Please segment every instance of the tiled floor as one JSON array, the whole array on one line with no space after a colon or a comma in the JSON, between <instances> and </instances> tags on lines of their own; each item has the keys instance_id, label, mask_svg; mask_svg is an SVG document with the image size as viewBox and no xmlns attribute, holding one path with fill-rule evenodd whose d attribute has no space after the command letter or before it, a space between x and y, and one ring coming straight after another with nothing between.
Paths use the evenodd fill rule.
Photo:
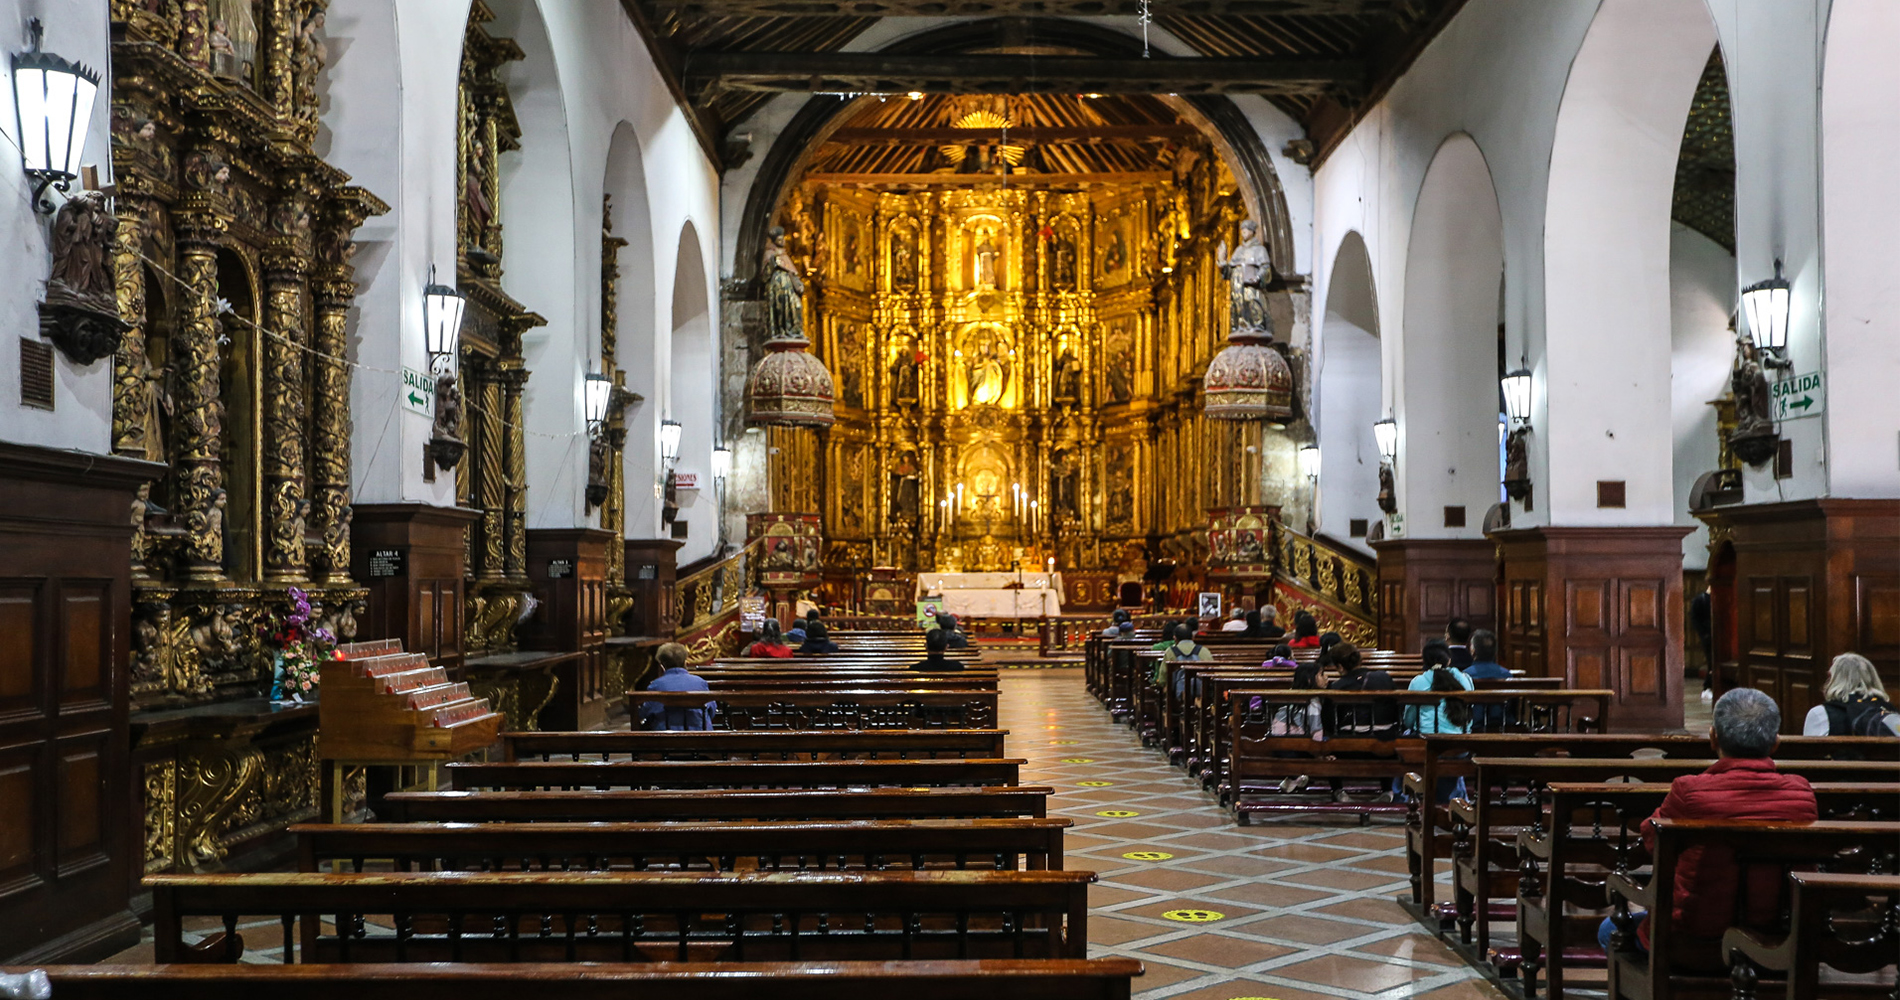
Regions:
<instances>
[{"instance_id":1,"label":"tiled floor","mask_svg":"<svg viewBox=\"0 0 1900 1000\"><path fill-rule=\"evenodd\" d=\"M1141 748L1128 727L1116 725L1083 688L1080 670L1006 671L1002 678L1001 725L1010 730L1009 753L1029 760L1022 781L1057 788L1051 812L1076 821L1067 842L1068 868L1097 870L1090 917L1091 957L1126 956L1144 961L1148 973L1135 983L1139 998L1307 1000L1324 997L1427 997L1444 1000L1502 997L1391 901L1407 888L1401 826L1329 827L1264 823L1239 828L1183 771L1169 766L1157 751Z\"/></svg>"}]
</instances>

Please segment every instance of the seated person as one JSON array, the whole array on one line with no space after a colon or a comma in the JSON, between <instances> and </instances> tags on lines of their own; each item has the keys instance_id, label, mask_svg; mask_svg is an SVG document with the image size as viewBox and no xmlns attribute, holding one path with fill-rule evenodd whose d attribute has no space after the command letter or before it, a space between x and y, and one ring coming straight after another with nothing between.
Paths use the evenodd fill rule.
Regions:
<instances>
[{"instance_id":1,"label":"seated person","mask_svg":"<svg viewBox=\"0 0 1900 1000\"><path fill-rule=\"evenodd\" d=\"M1317 620L1310 612L1302 610L1297 612L1294 617L1295 636L1288 644L1293 648L1312 648L1321 646L1320 635Z\"/></svg>"},{"instance_id":2,"label":"seated person","mask_svg":"<svg viewBox=\"0 0 1900 1000\"><path fill-rule=\"evenodd\" d=\"M1259 619L1257 627L1250 627L1248 637L1276 639L1285 637L1285 630L1278 622L1279 612L1277 607L1271 604L1265 604L1259 610Z\"/></svg>"},{"instance_id":3,"label":"seated person","mask_svg":"<svg viewBox=\"0 0 1900 1000\"><path fill-rule=\"evenodd\" d=\"M1248 623L1246 619L1247 612L1237 607L1230 613L1228 621L1221 625L1220 631L1226 633L1244 633L1248 628Z\"/></svg>"},{"instance_id":4,"label":"seated person","mask_svg":"<svg viewBox=\"0 0 1900 1000\"><path fill-rule=\"evenodd\" d=\"M784 633L784 640L788 646L792 647L795 654L803 646L807 639L807 635L802 626L802 620Z\"/></svg>"},{"instance_id":5,"label":"seated person","mask_svg":"<svg viewBox=\"0 0 1900 1000\"><path fill-rule=\"evenodd\" d=\"M1194 626L1182 621L1174 626L1174 641L1163 649L1162 662L1186 661L1203 662L1211 661L1213 657L1211 650L1197 642L1194 637ZM1185 692L1186 673L1176 672L1173 686L1178 697ZM1167 671L1158 663L1156 677L1157 683Z\"/></svg>"},{"instance_id":6,"label":"seated person","mask_svg":"<svg viewBox=\"0 0 1900 1000\"><path fill-rule=\"evenodd\" d=\"M692 731L710 729L717 702L709 701L702 707L668 707L656 702L644 702L640 704L638 724L641 730ZM710 687L705 680L687 670L686 663L689 653L686 646L676 643L666 643L656 651L655 658L663 672L644 688L650 691L707 691Z\"/></svg>"},{"instance_id":7,"label":"seated person","mask_svg":"<svg viewBox=\"0 0 1900 1000\"><path fill-rule=\"evenodd\" d=\"M829 639L826 626L814 617L808 617L804 629L806 637L804 643L796 650L799 655L820 655L840 652L840 647Z\"/></svg>"},{"instance_id":8,"label":"seated person","mask_svg":"<svg viewBox=\"0 0 1900 1000\"><path fill-rule=\"evenodd\" d=\"M1460 617L1453 617L1446 623L1445 640L1450 651L1451 659L1450 665L1455 669L1464 670L1474 662L1474 655L1469 645L1473 634L1473 627L1467 619Z\"/></svg>"},{"instance_id":9,"label":"seated person","mask_svg":"<svg viewBox=\"0 0 1900 1000\"><path fill-rule=\"evenodd\" d=\"M1125 623L1132 624L1129 614L1125 610L1115 609L1112 614L1111 622L1101 633L1104 638L1117 639L1121 637L1122 633L1121 626Z\"/></svg>"},{"instance_id":10,"label":"seated person","mask_svg":"<svg viewBox=\"0 0 1900 1000\"><path fill-rule=\"evenodd\" d=\"M968 639L966 635L958 630L958 620L955 615L940 612L937 617L941 630L945 632L949 649L962 649L968 647Z\"/></svg>"},{"instance_id":11,"label":"seated person","mask_svg":"<svg viewBox=\"0 0 1900 1000\"><path fill-rule=\"evenodd\" d=\"M1401 719L1396 703L1380 698L1369 705L1335 706L1329 731L1342 736L1371 736L1382 739L1394 739L1398 734ZM1390 691L1396 689L1392 679L1385 671L1364 667L1359 649L1352 644L1342 641L1329 649L1328 664L1340 672L1340 676L1329 685L1329 689L1343 691Z\"/></svg>"},{"instance_id":12,"label":"seated person","mask_svg":"<svg viewBox=\"0 0 1900 1000\"><path fill-rule=\"evenodd\" d=\"M1442 640L1433 639L1427 642L1422 652L1422 670L1408 685L1409 691L1433 691L1450 692L1472 690L1475 684L1464 672L1452 666L1453 650ZM1403 711L1405 728L1422 736L1440 734L1461 734L1468 731L1470 707L1462 703L1442 701L1437 705L1407 705Z\"/></svg>"},{"instance_id":13,"label":"seated person","mask_svg":"<svg viewBox=\"0 0 1900 1000\"><path fill-rule=\"evenodd\" d=\"M780 626L776 619L767 618L763 623L757 638L743 653L744 658L789 658L794 654L791 646L786 643L781 633Z\"/></svg>"},{"instance_id":14,"label":"seated person","mask_svg":"<svg viewBox=\"0 0 1900 1000\"><path fill-rule=\"evenodd\" d=\"M1824 689L1824 703L1811 709L1804 718L1803 734L1807 736L1892 736L1900 733L1900 712L1890 700L1874 665L1862 655L1843 652L1831 662Z\"/></svg>"},{"instance_id":15,"label":"seated person","mask_svg":"<svg viewBox=\"0 0 1900 1000\"><path fill-rule=\"evenodd\" d=\"M1479 680L1504 680L1512 676L1510 671L1497 662L1497 637L1492 631L1480 629L1471 634L1470 645L1473 663L1463 671L1474 683ZM1501 732L1514 713L1507 705L1473 706L1473 732Z\"/></svg>"},{"instance_id":16,"label":"seated person","mask_svg":"<svg viewBox=\"0 0 1900 1000\"><path fill-rule=\"evenodd\" d=\"M1645 847L1654 849L1654 822L1659 819L1746 822L1815 822L1819 813L1813 789L1805 777L1779 773L1771 756L1779 741L1780 712L1774 699L1753 688L1735 688L1714 703L1710 742L1720 758L1703 773L1675 778L1663 803L1642 826ZM1782 872L1766 865L1739 872L1732 856L1693 848L1679 857L1675 874L1673 921L1686 937L1709 940L1711 957L1715 959L1719 940L1733 922L1738 886L1745 894L1747 925L1768 927L1778 916ZM1646 913L1637 928L1636 950L1648 951L1649 935ZM1599 929L1599 944L1610 950L1614 923L1605 918Z\"/></svg>"},{"instance_id":17,"label":"seated person","mask_svg":"<svg viewBox=\"0 0 1900 1000\"><path fill-rule=\"evenodd\" d=\"M962 661L949 658L944 655L947 648L949 632L940 628L926 632L926 658L913 664L910 669L917 670L948 671L959 671L965 669Z\"/></svg>"}]
</instances>

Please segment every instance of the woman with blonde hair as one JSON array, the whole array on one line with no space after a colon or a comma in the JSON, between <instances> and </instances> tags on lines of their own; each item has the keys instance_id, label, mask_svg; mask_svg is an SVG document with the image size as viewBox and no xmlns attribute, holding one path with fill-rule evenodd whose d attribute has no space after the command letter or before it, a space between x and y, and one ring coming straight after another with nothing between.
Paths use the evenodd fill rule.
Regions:
<instances>
[{"instance_id":1,"label":"woman with blonde hair","mask_svg":"<svg viewBox=\"0 0 1900 1000\"><path fill-rule=\"evenodd\" d=\"M1838 655L1831 663L1823 693L1824 703L1810 710L1804 720L1803 736L1900 736L1900 712L1890 700L1874 665L1865 657L1851 652Z\"/></svg>"}]
</instances>

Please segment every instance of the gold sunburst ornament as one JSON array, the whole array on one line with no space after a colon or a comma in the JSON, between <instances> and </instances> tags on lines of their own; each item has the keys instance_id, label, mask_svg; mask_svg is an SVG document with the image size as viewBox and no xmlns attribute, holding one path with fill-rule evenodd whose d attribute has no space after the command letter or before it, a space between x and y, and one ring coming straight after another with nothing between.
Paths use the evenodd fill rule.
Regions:
<instances>
[{"instance_id":1,"label":"gold sunburst ornament","mask_svg":"<svg viewBox=\"0 0 1900 1000\"><path fill-rule=\"evenodd\" d=\"M963 114L952 122L955 127L963 129L983 129L1000 130L1006 133L1014 124L1008 116L992 109L977 109ZM1020 164L1025 154L1025 147L1006 143L997 146L997 153L1004 162L1013 167ZM956 164L961 164L967 155L970 147L962 145L945 145L939 149L947 159Z\"/></svg>"}]
</instances>

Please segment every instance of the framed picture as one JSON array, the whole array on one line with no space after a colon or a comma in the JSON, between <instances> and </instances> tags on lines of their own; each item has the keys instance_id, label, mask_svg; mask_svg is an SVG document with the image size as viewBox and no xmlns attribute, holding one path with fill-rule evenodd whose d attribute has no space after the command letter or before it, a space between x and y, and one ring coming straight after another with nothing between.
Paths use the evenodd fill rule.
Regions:
<instances>
[{"instance_id":1,"label":"framed picture","mask_svg":"<svg viewBox=\"0 0 1900 1000\"><path fill-rule=\"evenodd\" d=\"M1198 596L1198 603L1199 617L1203 619L1218 619L1222 612L1222 595L1216 592L1200 592Z\"/></svg>"}]
</instances>

